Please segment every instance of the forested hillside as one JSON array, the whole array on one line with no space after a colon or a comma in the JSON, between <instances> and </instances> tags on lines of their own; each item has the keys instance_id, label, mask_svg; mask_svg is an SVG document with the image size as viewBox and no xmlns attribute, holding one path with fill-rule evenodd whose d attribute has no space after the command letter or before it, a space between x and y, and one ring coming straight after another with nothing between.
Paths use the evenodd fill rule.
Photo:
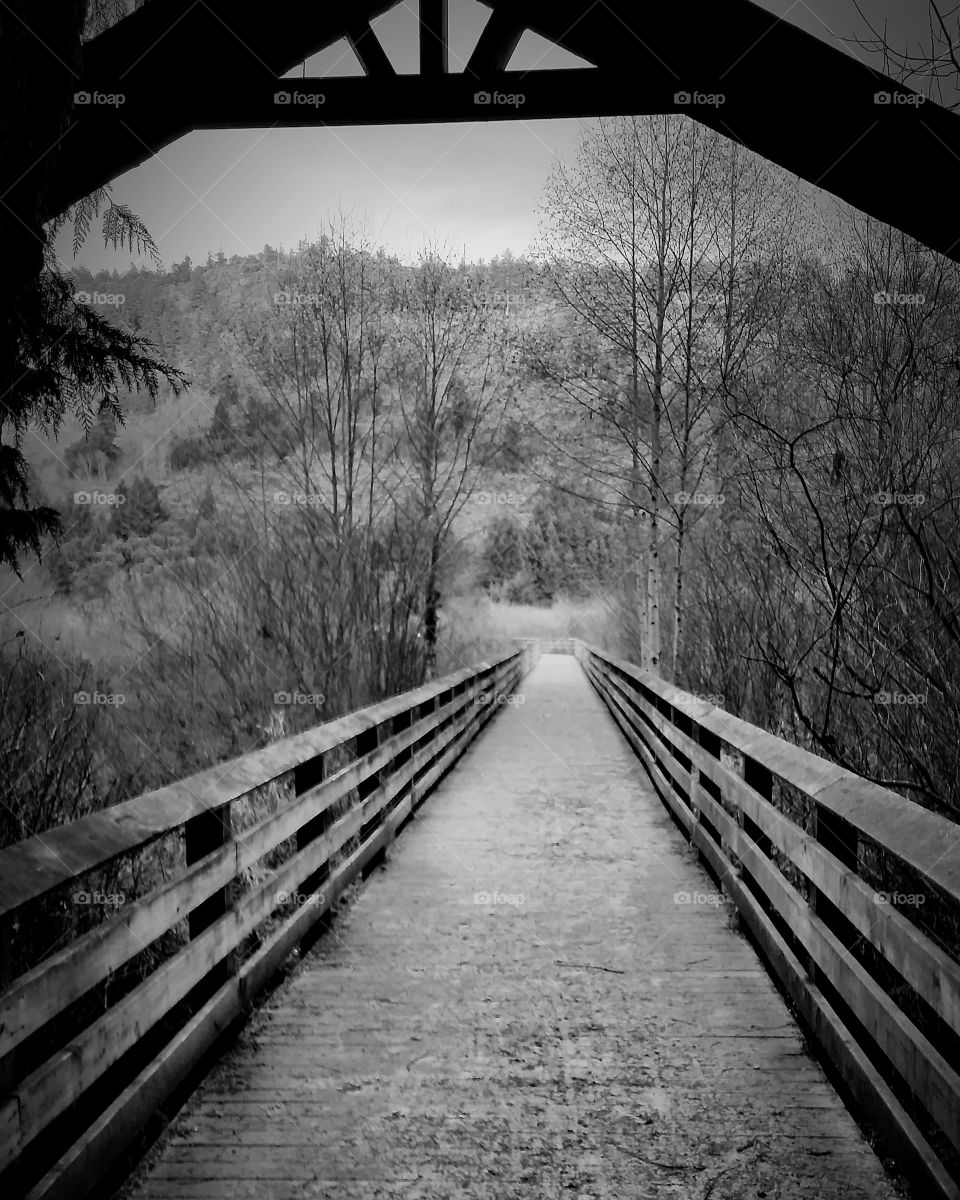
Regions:
<instances>
[{"instance_id":1,"label":"forested hillside","mask_svg":"<svg viewBox=\"0 0 960 1200\"><path fill-rule=\"evenodd\" d=\"M542 626L590 637L738 714L944 813L958 810L957 399L959 296L955 266L900 234L849 212L828 229L796 181L690 122L660 118L610 121L588 129L576 164L559 164L542 194L540 239L527 255L466 264L434 247L404 264L341 221L294 249L108 274L71 273L79 302L149 340L190 382L181 397L161 385L156 401L122 387L86 430L79 421L25 443L34 490L61 513L61 526L13 589L5 632L0 761L5 779L25 779L4 811L6 842L473 661Z\"/></svg>"}]
</instances>

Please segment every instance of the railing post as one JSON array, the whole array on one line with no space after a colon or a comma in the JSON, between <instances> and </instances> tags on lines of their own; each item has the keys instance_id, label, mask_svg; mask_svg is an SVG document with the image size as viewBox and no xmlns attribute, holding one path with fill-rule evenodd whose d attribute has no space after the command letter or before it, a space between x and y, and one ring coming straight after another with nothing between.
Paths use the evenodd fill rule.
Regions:
<instances>
[{"instance_id":1,"label":"railing post","mask_svg":"<svg viewBox=\"0 0 960 1200\"><path fill-rule=\"evenodd\" d=\"M675 762L682 766L685 759L688 765L685 769L686 777L686 788L682 792L681 797L689 812L693 813L693 800L692 795L697 773L697 767L693 757L684 751L676 750L673 754ZM695 727L693 718L677 707L672 707L670 721L673 729L693 741Z\"/></svg>"},{"instance_id":2,"label":"railing post","mask_svg":"<svg viewBox=\"0 0 960 1200\"><path fill-rule=\"evenodd\" d=\"M720 789L706 773L701 771L698 765L695 761L692 765L690 791L690 803L695 824L699 827L702 823L700 800L701 789L719 805L720 801ZM721 745L719 737L696 722L694 728L694 739L702 750L719 763ZM698 846L697 848L698 859L702 865L707 865L707 860Z\"/></svg>"},{"instance_id":3,"label":"railing post","mask_svg":"<svg viewBox=\"0 0 960 1200\"><path fill-rule=\"evenodd\" d=\"M5 918L0 921L0 991L4 990L14 979L18 972L13 947L18 944L16 918Z\"/></svg>"},{"instance_id":4,"label":"railing post","mask_svg":"<svg viewBox=\"0 0 960 1200\"><path fill-rule=\"evenodd\" d=\"M322 782L327 772L326 757L321 754L294 768L294 793L296 797L302 796ZM331 808L327 808L299 828L296 835L296 851L301 851L325 832L332 822ZM315 894L322 886L329 873L329 864L326 864L304 879L301 885L303 892L308 895Z\"/></svg>"},{"instance_id":5,"label":"railing post","mask_svg":"<svg viewBox=\"0 0 960 1200\"><path fill-rule=\"evenodd\" d=\"M744 756L743 781L767 801L773 802L773 776L770 770L755 759ZM770 857L772 846L770 839L752 819L743 812L742 819L744 831L758 847L765 856Z\"/></svg>"},{"instance_id":6,"label":"railing post","mask_svg":"<svg viewBox=\"0 0 960 1200\"><path fill-rule=\"evenodd\" d=\"M416 716L411 713L411 721L415 724L426 718L440 707L440 695L439 693L430 700L425 702L417 707ZM411 781L411 810L415 809L422 801L423 797L420 780L429 768L428 765L419 769ZM435 729L423 736L431 741L436 733ZM424 749L424 746L417 746L417 753ZM476 680L470 680L472 684Z\"/></svg>"},{"instance_id":7,"label":"railing post","mask_svg":"<svg viewBox=\"0 0 960 1200\"><path fill-rule=\"evenodd\" d=\"M361 758L375 750L380 743L381 726L377 725L358 734L355 741L355 750L357 758ZM381 783L381 771L374 772L366 779L360 781L357 786L358 801L360 805L379 788ZM365 840L384 818L381 812L361 827L360 832L361 841ZM384 861L385 848L379 851L367 864L364 874L368 874Z\"/></svg>"},{"instance_id":8,"label":"railing post","mask_svg":"<svg viewBox=\"0 0 960 1200\"><path fill-rule=\"evenodd\" d=\"M232 801L224 805L204 812L187 821L184 826L185 863L189 867L233 840L234 834ZM236 896L237 880L235 879L190 912L188 922L190 940L195 939L229 910ZM211 991L222 985L230 975L235 974L239 961L239 949L231 952L207 977Z\"/></svg>"},{"instance_id":9,"label":"railing post","mask_svg":"<svg viewBox=\"0 0 960 1200\"><path fill-rule=\"evenodd\" d=\"M814 826L814 837L822 846L852 872L857 873L858 865L858 835L856 829L829 809L815 802L813 806ZM826 895L810 882L810 904L819 920L849 949L857 942L858 936L856 929ZM809 957L808 968L812 980L820 986L825 981L813 960Z\"/></svg>"}]
</instances>

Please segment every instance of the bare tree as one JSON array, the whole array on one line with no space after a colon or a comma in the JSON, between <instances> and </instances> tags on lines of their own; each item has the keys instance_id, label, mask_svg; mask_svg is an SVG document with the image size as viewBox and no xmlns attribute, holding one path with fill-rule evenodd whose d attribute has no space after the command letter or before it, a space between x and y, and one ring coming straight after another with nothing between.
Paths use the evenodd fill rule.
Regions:
<instances>
[{"instance_id":1,"label":"bare tree","mask_svg":"<svg viewBox=\"0 0 960 1200\"><path fill-rule=\"evenodd\" d=\"M601 485L626 517L631 540L630 589L637 613L641 660L646 667L676 675L681 668L684 556L691 528L707 514L699 489L711 465L724 457L722 438L728 396L740 364L762 331L774 249L784 236L791 189L762 162L693 122L674 117L603 122L585 136L576 166L556 168L545 203L539 258L554 291L576 320L574 339L558 353L547 337L534 354L536 368L585 413L592 431L576 445L572 458L588 478ZM673 562L662 566L661 549L673 542ZM719 493L723 478L716 470L714 482Z\"/></svg>"},{"instance_id":2,"label":"bare tree","mask_svg":"<svg viewBox=\"0 0 960 1200\"><path fill-rule=\"evenodd\" d=\"M937 807L957 809L956 754L960 707L956 686L958 563L954 549L960 522L955 425L958 369L957 319L960 285L955 266L902 235L866 219L849 218L841 258L834 263L808 263L796 279L791 329L777 369L783 386L775 409L741 408L740 429L746 431L754 470L750 479L757 539L744 542L737 556L739 574L747 582L754 614L752 656L782 689L779 719L791 722L793 734L850 768Z\"/></svg>"},{"instance_id":3,"label":"bare tree","mask_svg":"<svg viewBox=\"0 0 960 1200\"><path fill-rule=\"evenodd\" d=\"M858 2L853 1L869 32L869 36L844 39L882 58L884 72L904 83L919 90L944 107L954 110L960 107L960 4L949 9L937 0L928 0L928 38L925 44L896 46L891 39L886 22L880 29L868 18Z\"/></svg>"},{"instance_id":4,"label":"bare tree","mask_svg":"<svg viewBox=\"0 0 960 1200\"><path fill-rule=\"evenodd\" d=\"M476 488L479 474L501 427L505 409L504 367L509 348L505 325L479 275L462 264L454 266L437 247L427 247L414 267L398 275L395 296L395 328L392 346L390 378L397 402L398 452L395 457L395 485L390 489L411 533L411 541L421 547L423 582L423 632L426 678L432 677L436 667L438 623L441 604L441 561L455 521Z\"/></svg>"}]
</instances>

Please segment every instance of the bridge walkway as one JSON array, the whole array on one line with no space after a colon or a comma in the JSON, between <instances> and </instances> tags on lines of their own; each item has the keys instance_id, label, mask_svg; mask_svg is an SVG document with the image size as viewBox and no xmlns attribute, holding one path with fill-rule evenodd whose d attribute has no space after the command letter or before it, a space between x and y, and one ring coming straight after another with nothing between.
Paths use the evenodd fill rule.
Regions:
<instances>
[{"instance_id":1,"label":"bridge walkway","mask_svg":"<svg viewBox=\"0 0 960 1200\"><path fill-rule=\"evenodd\" d=\"M771 980L647 781L646 775L572 657L544 655L522 686L522 701L502 712L420 810L391 849L388 863L357 890L320 941L254 1016L238 1043L199 1087L125 1193L127 1200L328 1200L587 1197L597 1200L889 1199L898 1193L804 1042Z\"/></svg>"}]
</instances>

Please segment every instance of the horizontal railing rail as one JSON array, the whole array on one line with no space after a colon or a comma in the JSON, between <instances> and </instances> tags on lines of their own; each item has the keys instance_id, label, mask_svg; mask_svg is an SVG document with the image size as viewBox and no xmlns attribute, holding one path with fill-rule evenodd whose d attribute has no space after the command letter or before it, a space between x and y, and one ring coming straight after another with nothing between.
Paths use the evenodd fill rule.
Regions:
<instances>
[{"instance_id":1,"label":"horizontal railing rail","mask_svg":"<svg viewBox=\"0 0 960 1200\"><path fill-rule=\"evenodd\" d=\"M576 639L571 637L556 637L552 638L538 637L519 637L510 639L524 649L532 649L538 654L574 655L576 651Z\"/></svg>"},{"instance_id":2,"label":"horizontal railing rail","mask_svg":"<svg viewBox=\"0 0 960 1200\"><path fill-rule=\"evenodd\" d=\"M904 1171L923 1182L926 1194L957 1198L956 1166L960 1159L960 975L956 934L960 921L960 827L901 796L768 733L601 650L578 641L576 654L592 683L646 767L659 794L716 877L857 1104L876 1127Z\"/></svg>"},{"instance_id":3,"label":"horizontal railing rail","mask_svg":"<svg viewBox=\"0 0 960 1200\"><path fill-rule=\"evenodd\" d=\"M0 1188L36 1200L87 1196L228 1026L234 1023L360 873L380 859L404 822L521 680L534 659L530 651L520 650L493 663L480 664L0 851L0 942L14 946L38 910L61 912L72 903L106 905L105 919L32 967L6 980L0 1004ZM132 897L96 891L97 883L130 862L146 863L149 885ZM156 876L161 847L173 854L174 868L166 879ZM140 961L142 970L124 989L112 988L124 970ZM158 953L143 967L143 958L172 936L178 945Z\"/></svg>"}]
</instances>

